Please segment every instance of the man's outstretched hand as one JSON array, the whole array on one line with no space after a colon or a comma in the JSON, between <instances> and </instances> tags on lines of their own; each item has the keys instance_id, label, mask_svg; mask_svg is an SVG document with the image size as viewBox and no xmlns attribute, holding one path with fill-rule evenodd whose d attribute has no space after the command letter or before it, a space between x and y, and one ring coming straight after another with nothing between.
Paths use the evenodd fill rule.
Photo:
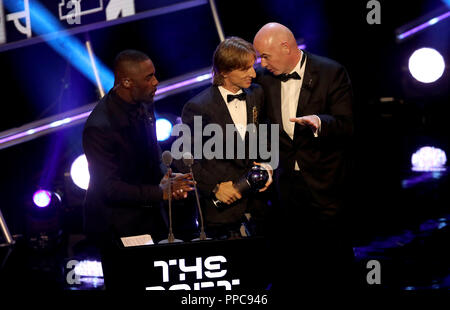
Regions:
<instances>
[{"instance_id":1,"label":"man's outstretched hand","mask_svg":"<svg viewBox=\"0 0 450 310\"><path fill-rule=\"evenodd\" d=\"M288 119L292 122L294 122L302 126L306 126L310 127L314 134L316 136L320 127L320 118L316 115L307 115L307 116L292 118Z\"/></svg>"}]
</instances>

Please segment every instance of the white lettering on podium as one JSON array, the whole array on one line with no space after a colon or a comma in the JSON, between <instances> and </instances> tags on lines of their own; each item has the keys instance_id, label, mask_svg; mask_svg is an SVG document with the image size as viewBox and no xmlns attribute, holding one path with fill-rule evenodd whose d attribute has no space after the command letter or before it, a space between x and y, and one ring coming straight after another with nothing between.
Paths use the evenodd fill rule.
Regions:
<instances>
[{"instance_id":1,"label":"white lettering on podium","mask_svg":"<svg viewBox=\"0 0 450 310\"><path fill-rule=\"evenodd\" d=\"M180 259L171 259L167 261L154 261L153 266L156 267L161 267L162 275L162 282L165 283L171 282L169 271L170 268L177 268L178 276L178 280L182 282L186 281L186 274L191 273L195 274L195 279L202 280L204 276L209 279L218 279L217 283L211 281L197 282L192 284L192 288L188 283L176 283L171 285L167 288L159 285L146 287L146 290L166 290L164 289L173 290L199 290L204 288L221 287L225 288L225 290L231 290L232 286L236 286L240 284L240 279L233 279L230 281L223 279L219 279L224 277L227 273L227 269L222 269L221 263L222 264L227 262L226 257L218 255L220 256L209 256L203 260L202 257L195 257L195 264L186 266L186 260L182 258Z\"/></svg>"}]
</instances>

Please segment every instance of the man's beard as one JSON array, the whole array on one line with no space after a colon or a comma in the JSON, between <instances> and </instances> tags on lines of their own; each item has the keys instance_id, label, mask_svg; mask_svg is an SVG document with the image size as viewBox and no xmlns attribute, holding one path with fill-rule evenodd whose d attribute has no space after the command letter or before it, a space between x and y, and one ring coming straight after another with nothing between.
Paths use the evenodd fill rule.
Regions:
<instances>
[{"instance_id":1,"label":"man's beard","mask_svg":"<svg viewBox=\"0 0 450 310\"><path fill-rule=\"evenodd\" d=\"M139 102L141 102L149 104L153 103L154 99L154 94L151 93L145 96L136 96L136 100L135 98L134 101Z\"/></svg>"}]
</instances>

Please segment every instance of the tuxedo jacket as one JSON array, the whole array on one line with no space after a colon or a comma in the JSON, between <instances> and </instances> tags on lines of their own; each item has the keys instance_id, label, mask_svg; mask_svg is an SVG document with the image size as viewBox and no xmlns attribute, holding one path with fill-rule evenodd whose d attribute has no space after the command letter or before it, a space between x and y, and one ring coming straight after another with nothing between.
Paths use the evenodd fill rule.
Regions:
<instances>
[{"instance_id":1,"label":"tuxedo jacket","mask_svg":"<svg viewBox=\"0 0 450 310\"><path fill-rule=\"evenodd\" d=\"M182 122L190 126L192 138L192 142L191 153L195 155L194 144L198 143L203 146L207 140L212 138L207 136L203 137L201 142L195 141L194 126L194 116L202 116L202 122L201 126L202 130L209 124L218 124L221 128L225 136L221 139L223 154L223 159L214 158L210 159L205 159L202 151L202 159L196 158L193 168L194 176L197 182L199 190L202 196L202 206L206 212L206 218L209 225L228 223L240 221L247 207L248 198L239 200L224 210L220 211L212 204L212 191L216 185L222 182L231 181L235 182L247 173L257 159L252 159L248 157L249 143L249 133L247 132L245 138L245 142L246 157L239 159L234 154L232 159L226 159L226 145L225 140L227 124L234 124L225 102L217 86L211 86L187 102L184 107L182 113ZM250 88L243 90L246 94L247 124L255 123L256 127L263 118L261 114L263 111L262 106L264 98L262 88L258 85L252 84ZM233 138L235 142L242 137L236 131ZM237 147L234 143L234 153L236 153Z\"/></svg>"},{"instance_id":2,"label":"tuxedo jacket","mask_svg":"<svg viewBox=\"0 0 450 310\"><path fill-rule=\"evenodd\" d=\"M121 107L125 103L112 90L99 102L91 113L85 125L83 133L83 147L89 164L90 180L85 200L85 229L87 234L95 238L100 237L111 232L117 237L149 233L157 240L160 230L167 232L161 210L162 194L159 183L163 175L160 163L160 151L156 137L153 112L142 106L143 114L139 123L141 131L134 129L126 113Z\"/></svg>"},{"instance_id":3,"label":"tuxedo jacket","mask_svg":"<svg viewBox=\"0 0 450 310\"><path fill-rule=\"evenodd\" d=\"M345 183L347 172L346 152L350 138L353 133L353 126L352 103L353 99L351 83L344 67L332 60L303 51L307 57L301 92L299 97L296 116L317 115L321 120L321 129L318 137L314 137L312 130L308 127L295 124L294 139L290 138L283 128L281 105L281 80L264 68L258 71L256 80L264 89L266 111L268 120L274 124L279 124L279 140L280 162L279 166L275 173L276 179L293 173L296 160L307 184L317 203L325 205L336 202L340 198L342 187Z\"/></svg>"}]
</instances>

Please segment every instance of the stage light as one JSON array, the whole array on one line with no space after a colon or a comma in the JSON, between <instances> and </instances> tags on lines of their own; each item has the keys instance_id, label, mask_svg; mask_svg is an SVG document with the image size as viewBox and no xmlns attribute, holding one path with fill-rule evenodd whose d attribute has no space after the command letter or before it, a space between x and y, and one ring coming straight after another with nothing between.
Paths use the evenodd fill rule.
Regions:
<instances>
[{"instance_id":1,"label":"stage light","mask_svg":"<svg viewBox=\"0 0 450 310\"><path fill-rule=\"evenodd\" d=\"M46 190L39 190L35 192L33 196L33 201L36 206L42 208L49 206L51 201L51 192Z\"/></svg>"},{"instance_id":2,"label":"stage light","mask_svg":"<svg viewBox=\"0 0 450 310\"><path fill-rule=\"evenodd\" d=\"M447 160L445 151L441 150L441 149L429 146L424 146L426 147L422 147L412 155L411 159L412 169L414 171L428 172L431 171L443 171L446 169L445 166Z\"/></svg>"},{"instance_id":3,"label":"stage light","mask_svg":"<svg viewBox=\"0 0 450 310\"><path fill-rule=\"evenodd\" d=\"M91 64L91 60L88 51L78 39L74 36L52 36L49 34L58 33L63 33L65 29L59 20L44 6L37 1L30 1L28 10L30 18L33 24L33 32L35 36L41 36L47 39L47 44L68 61L93 83L97 85L97 80ZM99 79L102 83L103 89L108 90L114 85L114 77L113 72L98 59L94 57L95 63L98 70ZM4 3L6 8L12 12L23 11L22 1L6 1ZM59 127L59 124L54 125Z\"/></svg>"},{"instance_id":4,"label":"stage light","mask_svg":"<svg viewBox=\"0 0 450 310\"><path fill-rule=\"evenodd\" d=\"M35 192L33 196L33 201L36 206L40 208L45 208L49 206L53 203L60 203L61 201L61 197L58 193L49 191L48 190L40 189Z\"/></svg>"},{"instance_id":5,"label":"stage light","mask_svg":"<svg viewBox=\"0 0 450 310\"><path fill-rule=\"evenodd\" d=\"M34 193L33 198L33 203L27 203L28 207L29 207L25 215L26 221L26 234L30 247L37 250L40 249L48 249L53 248L59 244L62 240L62 228L61 217L62 197L60 191L48 190L41 188Z\"/></svg>"},{"instance_id":6,"label":"stage light","mask_svg":"<svg viewBox=\"0 0 450 310\"><path fill-rule=\"evenodd\" d=\"M430 48L420 48L411 55L409 59L408 67L411 74L415 79L423 83L430 83L434 82L439 79L442 75L444 71L445 67L445 63L443 57L439 52L434 49Z\"/></svg>"},{"instance_id":7,"label":"stage light","mask_svg":"<svg viewBox=\"0 0 450 310\"><path fill-rule=\"evenodd\" d=\"M102 266L100 261L92 260L83 260L78 263L75 267L75 274L86 277L103 277L103 273Z\"/></svg>"},{"instance_id":8,"label":"stage light","mask_svg":"<svg viewBox=\"0 0 450 310\"><path fill-rule=\"evenodd\" d=\"M82 189L86 190L88 188L90 177L88 167L88 163L85 155L83 154L82 154L75 159L71 166L70 173L72 179L75 184L76 185Z\"/></svg>"},{"instance_id":9,"label":"stage light","mask_svg":"<svg viewBox=\"0 0 450 310\"><path fill-rule=\"evenodd\" d=\"M450 17L450 11L446 10L447 11L443 12L437 16L424 20L423 20L416 26L407 30L403 27L399 28L396 32L398 33L397 36L397 40L400 41L417 33L427 28L436 24L441 21L446 19Z\"/></svg>"},{"instance_id":10,"label":"stage light","mask_svg":"<svg viewBox=\"0 0 450 310\"><path fill-rule=\"evenodd\" d=\"M160 141L164 141L168 139L171 135L172 127L172 123L168 120L164 118L158 118L156 121L156 128L157 140Z\"/></svg>"}]
</instances>

